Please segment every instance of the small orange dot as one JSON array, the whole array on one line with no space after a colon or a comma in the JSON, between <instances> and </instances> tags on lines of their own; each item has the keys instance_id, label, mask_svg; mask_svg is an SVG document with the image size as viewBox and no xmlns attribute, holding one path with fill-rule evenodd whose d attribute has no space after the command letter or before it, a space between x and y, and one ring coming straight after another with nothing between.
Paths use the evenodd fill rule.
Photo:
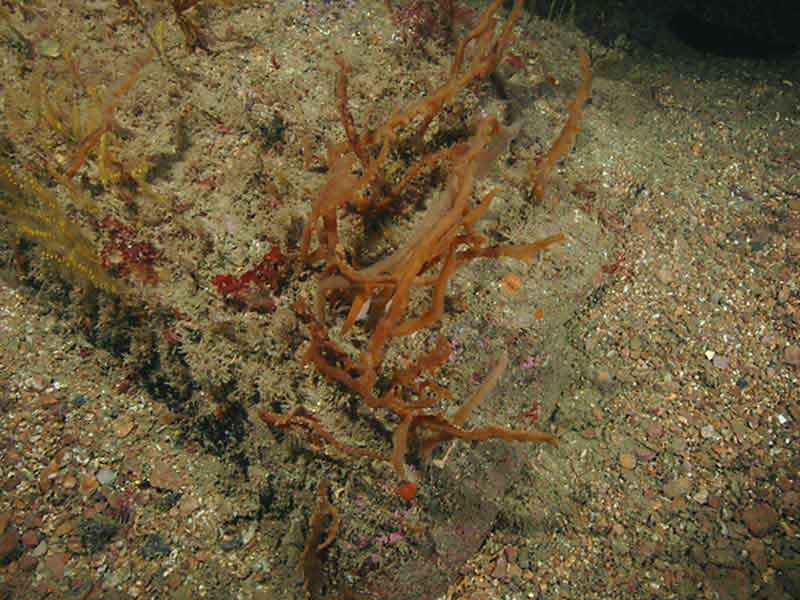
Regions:
<instances>
[{"instance_id":1,"label":"small orange dot","mask_svg":"<svg viewBox=\"0 0 800 600\"><path fill-rule=\"evenodd\" d=\"M398 496L409 502L415 497L417 492L417 487L415 483L404 481L397 487L396 492Z\"/></svg>"},{"instance_id":2,"label":"small orange dot","mask_svg":"<svg viewBox=\"0 0 800 600\"><path fill-rule=\"evenodd\" d=\"M544 315L544 310L540 307L535 309L533 314L534 318L534 319L538 321L543 319Z\"/></svg>"},{"instance_id":3,"label":"small orange dot","mask_svg":"<svg viewBox=\"0 0 800 600\"><path fill-rule=\"evenodd\" d=\"M522 282L519 276L513 273L509 273L505 275L501 281L501 288L507 295L511 295L516 294L520 290L522 286Z\"/></svg>"}]
</instances>

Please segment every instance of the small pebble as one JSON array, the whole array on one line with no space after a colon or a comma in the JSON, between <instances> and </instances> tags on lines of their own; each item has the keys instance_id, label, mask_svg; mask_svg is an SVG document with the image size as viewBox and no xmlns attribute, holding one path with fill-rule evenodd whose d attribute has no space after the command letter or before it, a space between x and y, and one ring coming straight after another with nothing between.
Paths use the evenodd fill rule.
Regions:
<instances>
[{"instance_id":1,"label":"small pebble","mask_svg":"<svg viewBox=\"0 0 800 600\"><path fill-rule=\"evenodd\" d=\"M497 560L495 564L494 568L491 574L493 578L504 579L509 575L507 570L508 566L507 560L501 555Z\"/></svg>"},{"instance_id":2,"label":"small pebble","mask_svg":"<svg viewBox=\"0 0 800 600\"><path fill-rule=\"evenodd\" d=\"M657 422L653 421L654 422L649 423L647 427L647 433L648 437L652 439L656 439L660 438L663 434L663 428L661 424Z\"/></svg>"},{"instance_id":3,"label":"small pebble","mask_svg":"<svg viewBox=\"0 0 800 600\"><path fill-rule=\"evenodd\" d=\"M135 424L132 418L128 415L123 415L115 420L112 426L114 433L117 437L124 438L133 430Z\"/></svg>"},{"instance_id":4,"label":"small pebble","mask_svg":"<svg viewBox=\"0 0 800 600\"><path fill-rule=\"evenodd\" d=\"M627 470L632 470L636 465L636 458L634 455L627 453L623 453L619 455L619 460L621 467Z\"/></svg>"},{"instance_id":5,"label":"small pebble","mask_svg":"<svg viewBox=\"0 0 800 600\"><path fill-rule=\"evenodd\" d=\"M11 522L13 516L12 512L8 511L3 511L5 512L0 512L0 534L5 533L6 529Z\"/></svg>"},{"instance_id":6,"label":"small pebble","mask_svg":"<svg viewBox=\"0 0 800 600\"><path fill-rule=\"evenodd\" d=\"M597 387L602 390L606 390L611 387L614 381L614 377L612 373L606 369L599 368L594 371L593 376L594 382Z\"/></svg>"},{"instance_id":7,"label":"small pebble","mask_svg":"<svg viewBox=\"0 0 800 600\"><path fill-rule=\"evenodd\" d=\"M21 540L24 545L29 547L38 545L39 541L39 536L36 530L28 529L22 536Z\"/></svg>"},{"instance_id":8,"label":"small pebble","mask_svg":"<svg viewBox=\"0 0 800 600\"><path fill-rule=\"evenodd\" d=\"M68 555L63 552L57 552L50 555L44 561L45 566L54 578L59 578L63 577L66 564L68 560Z\"/></svg>"},{"instance_id":9,"label":"small pebble","mask_svg":"<svg viewBox=\"0 0 800 600\"><path fill-rule=\"evenodd\" d=\"M787 363L792 365L796 367L800 367L800 346L788 346L785 351L784 358Z\"/></svg>"},{"instance_id":10,"label":"small pebble","mask_svg":"<svg viewBox=\"0 0 800 600\"><path fill-rule=\"evenodd\" d=\"M175 491L180 489L181 485L181 480L174 472L169 464L162 461L156 463L152 468L148 479L151 485L154 487L166 490L171 490Z\"/></svg>"},{"instance_id":11,"label":"small pebble","mask_svg":"<svg viewBox=\"0 0 800 600\"><path fill-rule=\"evenodd\" d=\"M116 472L106 468L103 468L97 471L96 477L97 481L102 485L107 485L114 481L116 477Z\"/></svg>"},{"instance_id":12,"label":"small pebble","mask_svg":"<svg viewBox=\"0 0 800 600\"><path fill-rule=\"evenodd\" d=\"M94 475L90 473L81 476L80 483L80 492L84 495L88 495L95 490L98 486L98 482Z\"/></svg>"},{"instance_id":13,"label":"small pebble","mask_svg":"<svg viewBox=\"0 0 800 600\"><path fill-rule=\"evenodd\" d=\"M777 524L779 520L779 515L771 506L765 503L759 503L743 511L742 515L742 519L747 527L751 534L757 537L761 537L770 532Z\"/></svg>"},{"instance_id":14,"label":"small pebble","mask_svg":"<svg viewBox=\"0 0 800 600\"><path fill-rule=\"evenodd\" d=\"M49 384L49 379L46 378L40 375L35 375L29 379L26 383L28 388L34 391L40 392L44 391Z\"/></svg>"},{"instance_id":15,"label":"small pebble","mask_svg":"<svg viewBox=\"0 0 800 600\"><path fill-rule=\"evenodd\" d=\"M231 538L233 539L225 540L220 544L220 548L224 551L230 551L238 548L242 546L242 541L238 538Z\"/></svg>"},{"instance_id":16,"label":"small pebble","mask_svg":"<svg viewBox=\"0 0 800 600\"><path fill-rule=\"evenodd\" d=\"M712 361L712 363L715 367L723 370L728 369L730 362L728 358L720 355L715 355Z\"/></svg>"},{"instance_id":17,"label":"small pebble","mask_svg":"<svg viewBox=\"0 0 800 600\"><path fill-rule=\"evenodd\" d=\"M0 535L0 564L4 564L13 560L19 555L20 551L18 530L14 527L10 527L3 535Z\"/></svg>"},{"instance_id":18,"label":"small pebble","mask_svg":"<svg viewBox=\"0 0 800 600\"><path fill-rule=\"evenodd\" d=\"M666 267L662 267L656 272L656 276L659 281L664 284L671 283L674 279L673 273L670 269Z\"/></svg>"},{"instance_id":19,"label":"small pebble","mask_svg":"<svg viewBox=\"0 0 800 600\"><path fill-rule=\"evenodd\" d=\"M40 399L44 407L45 406L53 406L59 403L59 399L55 395L48 393L44 393L40 395Z\"/></svg>"},{"instance_id":20,"label":"small pebble","mask_svg":"<svg viewBox=\"0 0 800 600\"><path fill-rule=\"evenodd\" d=\"M668 483L664 487L664 494L670 498L674 498L685 495L691 488L691 481L686 477L680 477Z\"/></svg>"}]
</instances>

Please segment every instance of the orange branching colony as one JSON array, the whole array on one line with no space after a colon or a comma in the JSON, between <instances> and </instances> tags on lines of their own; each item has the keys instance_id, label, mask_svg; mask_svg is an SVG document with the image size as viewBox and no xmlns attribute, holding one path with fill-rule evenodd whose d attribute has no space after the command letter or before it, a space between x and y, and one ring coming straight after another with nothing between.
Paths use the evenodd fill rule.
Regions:
<instances>
[{"instance_id":1,"label":"orange branching colony","mask_svg":"<svg viewBox=\"0 0 800 600\"><path fill-rule=\"evenodd\" d=\"M324 480L319 483L317 491L317 503L309 520L308 534L300 563L304 578L306 592L310 598L319 598L322 590L322 561L321 554L334 540L338 532L339 522L338 512L328 499L328 484Z\"/></svg>"},{"instance_id":2,"label":"orange branching colony","mask_svg":"<svg viewBox=\"0 0 800 600\"><path fill-rule=\"evenodd\" d=\"M508 257L528 261L552 244L565 239L560 233L533 243L514 245L491 245L475 226L497 193L494 189L474 203L475 186L518 129L502 126L495 117L481 117L470 140L443 149L425 150L425 131L447 103L472 82L487 77L499 63L512 38L512 27L522 10L522 0L516 0L507 20L496 33L495 16L503 0L494 0L474 28L458 45L448 80L424 98L396 110L382 125L360 134L348 109L347 77L350 67L341 59L337 84L338 110L347 140L328 148L328 178L316 194L299 249L304 262L324 264L312 310L298 306L307 321L311 339L305 356L321 373L357 394L369 408L385 410L394 422L393 449L389 456L337 442L315 417L301 408L282 416L261 410L260 417L273 426L303 429L315 443L332 446L344 453L389 461L402 482L407 480L406 454L413 441L424 460L438 444L453 439L480 441L496 438L511 441L556 443L555 437L547 432L508 429L496 426L465 428L469 415L497 383L508 361L505 355L476 392L450 416L434 408L450 394L431 378L450 356L450 344L441 336L433 350L418 357L412 365L386 376L383 362L391 341L434 326L443 316L446 287L453 274L472 259ZM349 208L367 216L398 201L404 188L421 173L438 166L448 169L445 189L429 202L426 216L406 243L365 268L349 261L339 235L340 218ZM349 312L339 328L344 335L364 316L369 338L355 357L330 337L328 307L334 302L349 302ZM393 187L384 180L387 162L401 142L401 134L422 153ZM419 292L427 292L429 303L423 310L416 309ZM398 493L409 499L415 490L406 482ZM391 382L387 391L379 394L376 390L378 380Z\"/></svg>"},{"instance_id":3,"label":"orange branching colony","mask_svg":"<svg viewBox=\"0 0 800 600\"><path fill-rule=\"evenodd\" d=\"M592 75L589 58L583 49L578 48L577 51L582 78L575 97L568 107L569 116L560 134L553 143L550 149L538 162L532 163L529 172L533 187L533 194L535 199L541 201L544 197L548 177L551 170L559 160L571 151L580 128L583 107L591 95Z\"/></svg>"}]
</instances>

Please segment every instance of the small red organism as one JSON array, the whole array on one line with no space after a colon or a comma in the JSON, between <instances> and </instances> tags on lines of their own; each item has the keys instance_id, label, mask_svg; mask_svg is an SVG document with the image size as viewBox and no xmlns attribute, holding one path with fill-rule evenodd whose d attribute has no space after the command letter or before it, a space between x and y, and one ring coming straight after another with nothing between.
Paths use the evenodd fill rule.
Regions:
<instances>
[{"instance_id":1,"label":"small red organism","mask_svg":"<svg viewBox=\"0 0 800 600\"><path fill-rule=\"evenodd\" d=\"M125 278L134 275L144 283L150 285L155 285L160 280L154 266L161 253L149 242L135 240L137 233L134 228L110 216L106 216L100 223L101 227L109 232L110 240L105 244L100 252L100 259L102 267Z\"/></svg>"},{"instance_id":2,"label":"small red organism","mask_svg":"<svg viewBox=\"0 0 800 600\"><path fill-rule=\"evenodd\" d=\"M274 299L266 293L266 288L277 291L280 278L284 270L286 259L278 246L273 246L262 258L257 265L239 276L228 274L217 275L212 279L212 283L220 295L245 309L265 313L272 312L276 307Z\"/></svg>"},{"instance_id":3,"label":"small red organism","mask_svg":"<svg viewBox=\"0 0 800 600\"><path fill-rule=\"evenodd\" d=\"M539 400L534 399L531 404L530 409L522 412L521 415L524 418L533 423L538 422L539 418L539 414L540 406Z\"/></svg>"},{"instance_id":4,"label":"small red organism","mask_svg":"<svg viewBox=\"0 0 800 600\"><path fill-rule=\"evenodd\" d=\"M456 6L455 0L436 0L432 2L427 0L409 0L403 3L394 3L387 0L386 4L390 12L392 19L400 34L407 42L414 43L432 39L440 43L448 44L453 42L455 38L455 29L459 23L473 24L478 18L476 11L472 8Z\"/></svg>"},{"instance_id":5,"label":"small red organism","mask_svg":"<svg viewBox=\"0 0 800 600\"><path fill-rule=\"evenodd\" d=\"M518 55L512 53L508 53L505 60L506 64L508 64L516 70L521 70L525 67L525 63L523 59Z\"/></svg>"},{"instance_id":6,"label":"small red organism","mask_svg":"<svg viewBox=\"0 0 800 600\"><path fill-rule=\"evenodd\" d=\"M170 346L175 346L179 344L179 339L175 329L172 325L162 330L162 339Z\"/></svg>"},{"instance_id":7,"label":"small red organism","mask_svg":"<svg viewBox=\"0 0 800 600\"><path fill-rule=\"evenodd\" d=\"M612 274L617 272L623 267L625 259L625 252L622 250L616 252L613 262L601 266L601 271L607 274Z\"/></svg>"},{"instance_id":8,"label":"small red organism","mask_svg":"<svg viewBox=\"0 0 800 600\"><path fill-rule=\"evenodd\" d=\"M404 481L399 484L396 490L396 494L405 500L405 501L410 502L416 496L417 490L417 485L412 482Z\"/></svg>"}]
</instances>

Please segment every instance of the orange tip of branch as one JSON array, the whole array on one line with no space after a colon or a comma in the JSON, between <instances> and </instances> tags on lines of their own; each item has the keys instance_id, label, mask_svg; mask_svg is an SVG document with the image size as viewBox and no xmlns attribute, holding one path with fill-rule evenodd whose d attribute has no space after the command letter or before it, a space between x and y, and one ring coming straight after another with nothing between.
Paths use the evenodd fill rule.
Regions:
<instances>
[{"instance_id":1,"label":"orange tip of branch","mask_svg":"<svg viewBox=\"0 0 800 600\"><path fill-rule=\"evenodd\" d=\"M404 481L398 486L396 490L396 494L401 497L405 500L409 502L416 496L417 490L417 486L415 483Z\"/></svg>"}]
</instances>

